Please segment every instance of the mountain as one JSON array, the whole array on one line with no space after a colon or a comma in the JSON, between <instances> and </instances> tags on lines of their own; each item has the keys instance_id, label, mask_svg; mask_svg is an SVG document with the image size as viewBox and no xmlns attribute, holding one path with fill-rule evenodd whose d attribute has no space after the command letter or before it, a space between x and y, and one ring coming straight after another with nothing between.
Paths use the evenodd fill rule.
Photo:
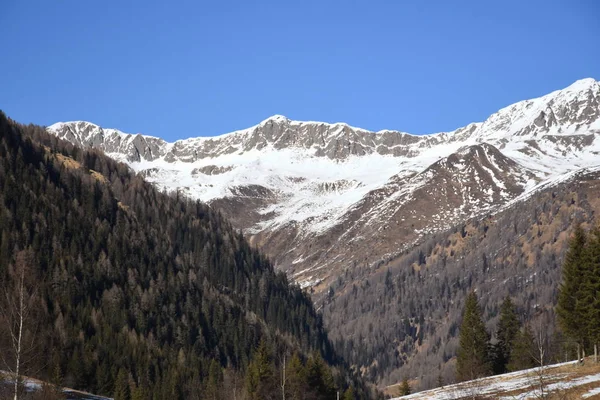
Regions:
<instances>
[{"instance_id":1,"label":"mountain","mask_svg":"<svg viewBox=\"0 0 600 400\"><path fill-rule=\"evenodd\" d=\"M453 383L459 330L465 299L471 290L476 290L488 332L494 337L502 301L508 295L517 306L519 318L533 328L542 326L549 340L546 357L564 359L565 353L575 354L574 346L557 335L554 312L561 275L561 267L573 227L579 222L587 231L600 222L600 167L593 171L579 171L493 213L486 214L463 221L446 230L430 234L402 253L375 264L349 268L338 275L319 304L335 348L348 360L357 366L368 379L384 385L396 384L406 377L412 380L414 390L435 387L440 376L445 383Z\"/></svg>"},{"instance_id":2,"label":"mountain","mask_svg":"<svg viewBox=\"0 0 600 400\"><path fill-rule=\"evenodd\" d=\"M440 374L446 383L454 380L454 359L463 301L468 290L477 290L489 331L495 330L499 305L505 296L512 296L522 318L528 322L547 321L549 335L554 332L553 313L562 260L573 224L580 222L590 228L600 211L597 193L600 189L600 83L586 78L560 91L505 107L485 120L450 132L419 136L395 131L372 132L342 124L291 121L279 115L250 128L218 137L189 139L169 144L159 139L125 134L82 122L55 124L48 131L81 147L97 146L123 162L158 187L205 201L228 217L235 227L243 230L247 238L270 256L278 269L312 291L337 351L371 381L384 385L400 382L406 375L421 389L433 387Z\"/></svg>"},{"instance_id":3,"label":"mountain","mask_svg":"<svg viewBox=\"0 0 600 400\"><path fill-rule=\"evenodd\" d=\"M273 268L267 258L252 247L221 215L203 203L179 196L163 194L126 167L95 150L84 150L48 134L43 127L18 125L0 112L0 349L2 369L13 372L20 359L20 374L35 373L35 377L56 384L105 395L130 392L133 398L177 399L204 398L218 399L231 398L245 390L256 398L281 394L276 373L289 360L297 360L288 373L296 370L295 390L304 390L316 399L327 397L334 388L344 390L352 384L360 398L370 398L369 390L352 375L332 348L320 316L308 295ZM21 353L14 352L13 336L23 343Z\"/></svg>"},{"instance_id":4,"label":"mountain","mask_svg":"<svg viewBox=\"0 0 600 400\"><path fill-rule=\"evenodd\" d=\"M310 286L319 293L327 289L336 275L349 266L370 265L397 255L430 233L444 230L471 217L495 211L574 171L600 164L600 84L592 79L583 79L562 90L505 107L481 123L473 123L453 131L420 136L391 130L373 132L343 124L292 121L282 116L274 116L253 127L216 137L198 137L169 143L159 138L102 128L89 122L58 123L48 127L48 132L79 146L102 150L111 157L125 162L160 189L179 192L208 203L220 210L256 245L268 254L279 269L285 271L303 286Z\"/></svg>"}]
</instances>

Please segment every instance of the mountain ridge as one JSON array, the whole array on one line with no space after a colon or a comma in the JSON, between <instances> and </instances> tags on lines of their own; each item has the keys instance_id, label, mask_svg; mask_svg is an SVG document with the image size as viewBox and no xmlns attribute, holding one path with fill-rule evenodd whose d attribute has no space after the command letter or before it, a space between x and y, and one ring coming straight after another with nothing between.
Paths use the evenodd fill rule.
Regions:
<instances>
[{"instance_id":1,"label":"mountain ridge","mask_svg":"<svg viewBox=\"0 0 600 400\"><path fill-rule=\"evenodd\" d=\"M386 130L373 132L341 123L292 121L281 115L271 117L250 128L214 137L191 138L170 143L158 138L141 135L130 135L82 122L58 123L49 127L48 131L79 146L98 148L117 160L123 161L162 190L180 192L192 198L204 201L219 209L257 245L267 252L280 269L285 270L299 282L321 291L327 287L316 283L332 278L336 269L345 268L354 263L372 263L404 249L425 233L447 228L458 221L498 209L513 200L570 172L600 165L600 84L592 78L577 81L568 87L531 100L526 100L504 107L482 122L473 123L451 132L422 135Z\"/></svg>"},{"instance_id":2,"label":"mountain ridge","mask_svg":"<svg viewBox=\"0 0 600 400\"><path fill-rule=\"evenodd\" d=\"M126 135L136 136L141 135L148 138L163 140L166 144L171 144L199 139L215 139L248 131L264 125L269 122L292 122L298 124L305 124L335 126L341 125L358 131L362 131L370 133L381 133L392 132L416 137L431 136L452 133L464 129L483 124L485 121L473 121L464 126L448 131L443 131L430 133L416 134L400 130L387 128L375 130L354 126L345 122L331 122L307 120L293 120L281 114L275 114L248 128L238 129L228 132L220 134L205 136L194 136L186 138L178 139L172 142L168 142L158 136L139 133L127 133L114 128L104 128L90 121L80 120L57 122L47 127L52 130L59 130L63 125L76 124L85 124ZM580 79L563 89L556 90L545 95L513 103L499 109L496 113L504 111L517 104L530 101L547 98L566 91L581 91L591 89L600 83L593 78L589 77Z\"/></svg>"}]
</instances>

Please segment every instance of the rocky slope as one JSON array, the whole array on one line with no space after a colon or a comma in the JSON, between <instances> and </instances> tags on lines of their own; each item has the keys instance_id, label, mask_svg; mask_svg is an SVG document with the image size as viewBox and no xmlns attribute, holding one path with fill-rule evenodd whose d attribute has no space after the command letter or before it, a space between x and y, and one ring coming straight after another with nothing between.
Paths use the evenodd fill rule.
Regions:
<instances>
[{"instance_id":1,"label":"rocky slope","mask_svg":"<svg viewBox=\"0 0 600 400\"><path fill-rule=\"evenodd\" d=\"M180 191L220 209L282 268L302 284L321 292L338 272L349 266L368 265L396 256L428 233L443 230L470 217L494 211L573 171L600 164L600 84L592 79L583 79L566 88L539 98L520 102L502 109L481 123L474 123L454 131L419 136L397 131L372 132L340 123L300 122L276 115L251 128L215 137L198 137L169 143L159 138L102 128L89 122L56 123L48 128L50 132L77 145L101 149L114 158L124 161L160 188Z\"/></svg>"}]
</instances>

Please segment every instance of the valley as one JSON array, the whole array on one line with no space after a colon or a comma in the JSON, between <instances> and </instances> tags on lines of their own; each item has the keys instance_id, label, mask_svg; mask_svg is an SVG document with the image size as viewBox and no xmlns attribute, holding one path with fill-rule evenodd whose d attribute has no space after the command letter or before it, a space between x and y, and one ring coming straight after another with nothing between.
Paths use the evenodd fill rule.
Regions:
<instances>
[{"instance_id":1,"label":"valley","mask_svg":"<svg viewBox=\"0 0 600 400\"><path fill-rule=\"evenodd\" d=\"M600 189L600 83L585 78L564 89L505 107L484 121L452 131L420 136L397 131L372 132L341 123L299 122L277 115L250 128L215 137L200 137L168 143L158 138L106 129L85 121L58 123L46 128L51 134L84 148L98 149L126 165L163 191L201 200L220 212L295 282L312 293L337 349L368 379L381 385L396 383L408 372L420 388L432 387L438 375L453 380L456 330L466 289L476 286L481 291L484 313L490 329L496 325L496 311L502 297L512 295L526 320L552 320L560 267L573 224L580 221L590 227L600 211L597 193Z\"/></svg>"}]
</instances>

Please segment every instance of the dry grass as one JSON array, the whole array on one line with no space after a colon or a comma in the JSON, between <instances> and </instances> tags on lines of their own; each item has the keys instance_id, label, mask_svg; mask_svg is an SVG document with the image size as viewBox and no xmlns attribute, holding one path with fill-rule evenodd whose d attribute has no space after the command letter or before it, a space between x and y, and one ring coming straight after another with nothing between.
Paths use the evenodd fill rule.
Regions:
<instances>
[{"instance_id":1,"label":"dry grass","mask_svg":"<svg viewBox=\"0 0 600 400\"><path fill-rule=\"evenodd\" d=\"M449 386L442 389L422 392L411 396L410 400L419 399L468 399L476 397L482 399L497 399L501 398L518 400L543 398L549 400L563 400L580 399L592 389L600 388L600 381L596 381L577 385L576 380L591 376L600 374L600 363L596 364L591 357L586 360L585 365L580 366L572 364L555 367L547 367L542 375L534 371L515 376L505 375L486 378L482 381L466 382L462 384ZM545 390L551 389L551 393L545 393L543 397L534 392L539 386L543 380ZM499 384L504 382L508 387L502 391L490 392L489 388ZM398 385L393 385L386 388L385 394L398 395ZM600 394L588 397L587 399L600 399ZM577 386L569 387L573 384Z\"/></svg>"},{"instance_id":2,"label":"dry grass","mask_svg":"<svg viewBox=\"0 0 600 400\"><path fill-rule=\"evenodd\" d=\"M91 176L100 182L105 184L107 181L106 177L100 173L94 170L90 170L90 172Z\"/></svg>"},{"instance_id":3,"label":"dry grass","mask_svg":"<svg viewBox=\"0 0 600 400\"><path fill-rule=\"evenodd\" d=\"M75 160L69 157L67 157L59 153L54 154L58 160L62 163L62 165L70 169L77 169L81 168L81 164Z\"/></svg>"}]
</instances>

